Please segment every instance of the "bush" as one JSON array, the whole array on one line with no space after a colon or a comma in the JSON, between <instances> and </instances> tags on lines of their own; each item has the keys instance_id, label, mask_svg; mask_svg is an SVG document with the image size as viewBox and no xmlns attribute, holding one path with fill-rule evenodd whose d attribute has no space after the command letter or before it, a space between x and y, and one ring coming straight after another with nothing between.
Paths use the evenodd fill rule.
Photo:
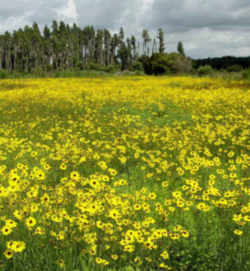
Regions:
<instances>
[{"instance_id":1,"label":"bush","mask_svg":"<svg viewBox=\"0 0 250 271\"><path fill-rule=\"evenodd\" d=\"M142 56L137 60L142 63L143 69L146 74L152 74L152 71L151 58L145 55Z\"/></svg>"},{"instance_id":2,"label":"bush","mask_svg":"<svg viewBox=\"0 0 250 271\"><path fill-rule=\"evenodd\" d=\"M228 72L240 72L244 69L243 68L241 65L235 64L236 65L229 66L227 69Z\"/></svg>"},{"instance_id":3,"label":"bush","mask_svg":"<svg viewBox=\"0 0 250 271\"><path fill-rule=\"evenodd\" d=\"M87 67L85 67L89 70L104 71L105 67L105 66L102 65L97 63L89 63Z\"/></svg>"},{"instance_id":4,"label":"bush","mask_svg":"<svg viewBox=\"0 0 250 271\"><path fill-rule=\"evenodd\" d=\"M38 76L44 76L45 75L45 71L43 71L42 67L39 66L37 67L32 70L32 74L34 74Z\"/></svg>"},{"instance_id":5,"label":"bush","mask_svg":"<svg viewBox=\"0 0 250 271\"><path fill-rule=\"evenodd\" d=\"M51 64L47 64L45 68L45 71L48 72L52 72L53 70L53 66Z\"/></svg>"},{"instance_id":6,"label":"bush","mask_svg":"<svg viewBox=\"0 0 250 271\"><path fill-rule=\"evenodd\" d=\"M84 67L83 62L79 62L81 61L77 62L75 66L78 71L80 71L84 69Z\"/></svg>"},{"instance_id":7,"label":"bush","mask_svg":"<svg viewBox=\"0 0 250 271\"><path fill-rule=\"evenodd\" d=\"M145 75L144 71L143 70L141 71L138 70L134 72L134 75L139 76Z\"/></svg>"},{"instance_id":8,"label":"bush","mask_svg":"<svg viewBox=\"0 0 250 271\"><path fill-rule=\"evenodd\" d=\"M242 74L243 79L245 79L250 80L250 69L246 69L248 70L244 70L244 72Z\"/></svg>"},{"instance_id":9,"label":"bush","mask_svg":"<svg viewBox=\"0 0 250 271\"><path fill-rule=\"evenodd\" d=\"M91 63L86 66L87 71L88 70L92 70L96 71L105 72L112 73L118 70L121 70L115 65L111 65L105 66L101 64L95 63Z\"/></svg>"},{"instance_id":10,"label":"bush","mask_svg":"<svg viewBox=\"0 0 250 271\"><path fill-rule=\"evenodd\" d=\"M134 71L144 71L144 68L142 62L138 61L135 61L132 65L131 70Z\"/></svg>"},{"instance_id":11,"label":"bush","mask_svg":"<svg viewBox=\"0 0 250 271\"><path fill-rule=\"evenodd\" d=\"M2 70L0 70L0 79L4 79L8 77L8 75L6 71Z\"/></svg>"},{"instance_id":12,"label":"bush","mask_svg":"<svg viewBox=\"0 0 250 271\"><path fill-rule=\"evenodd\" d=\"M151 73L157 75L165 74L169 74L170 73L170 69L169 64L170 64L167 57L167 54L153 54L150 60L151 64Z\"/></svg>"},{"instance_id":13,"label":"bush","mask_svg":"<svg viewBox=\"0 0 250 271\"><path fill-rule=\"evenodd\" d=\"M197 69L198 74L202 76L203 75L210 75L214 72L213 68L209 65L205 65L200 67Z\"/></svg>"},{"instance_id":14,"label":"bush","mask_svg":"<svg viewBox=\"0 0 250 271\"><path fill-rule=\"evenodd\" d=\"M174 53L166 54L168 53L163 54L158 53L154 54L150 58L146 56L141 57L140 60L143 64L144 70L146 74L153 74L158 75L165 74L186 73L188 73L192 71L192 61L188 58L178 53Z\"/></svg>"},{"instance_id":15,"label":"bush","mask_svg":"<svg viewBox=\"0 0 250 271\"><path fill-rule=\"evenodd\" d=\"M104 71L108 72L109 73L113 73L117 71L117 70L121 70L120 69L118 66L114 65L109 65L105 67Z\"/></svg>"},{"instance_id":16,"label":"bush","mask_svg":"<svg viewBox=\"0 0 250 271\"><path fill-rule=\"evenodd\" d=\"M168 60L170 71L173 73L190 73L192 70L192 61L188 58L183 55L182 55L178 53L172 53L168 55Z\"/></svg>"}]
</instances>

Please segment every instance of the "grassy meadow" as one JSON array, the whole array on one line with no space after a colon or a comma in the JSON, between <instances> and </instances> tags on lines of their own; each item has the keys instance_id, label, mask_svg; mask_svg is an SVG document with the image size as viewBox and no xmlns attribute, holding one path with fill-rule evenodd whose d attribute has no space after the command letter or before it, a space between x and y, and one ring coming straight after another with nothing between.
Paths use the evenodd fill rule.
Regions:
<instances>
[{"instance_id":1,"label":"grassy meadow","mask_svg":"<svg viewBox=\"0 0 250 271\"><path fill-rule=\"evenodd\" d=\"M250 84L246 81L217 78L122 76L120 77L20 79L5 79L0 82L0 271L53 271L57 270L76 271L140 271L144 270L203 271L250 271L250 201L249 162Z\"/></svg>"}]
</instances>

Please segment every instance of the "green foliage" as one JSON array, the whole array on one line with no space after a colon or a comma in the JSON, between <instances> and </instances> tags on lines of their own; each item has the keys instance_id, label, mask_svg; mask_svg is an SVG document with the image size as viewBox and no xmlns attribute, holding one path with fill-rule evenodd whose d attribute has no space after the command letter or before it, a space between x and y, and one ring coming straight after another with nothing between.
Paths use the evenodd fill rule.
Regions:
<instances>
[{"instance_id":1,"label":"green foliage","mask_svg":"<svg viewBox=\"0 0 250 271\"><path fill-rule=\"evenodd\" d=\"M229 56L225 56L221 57L208 58L200 59L194 59L193 61L195 70L202 66L206 65L210 65L213 69L223 71L221 70L226 70L230 67L235 65L239 65L242 66L243 69L246 69L250 67L250 56L246 57L238 57Z\"/></svg>"},{"instance_id":2,"label":"green foliage","mask_svg":"<svg viewBox=\"0 0 250 271\"><path fill-rule=\"evenodd\" d=\"M230 66L227 68L228 73L229 72L239 72L243 70L242 66L237 64Z\"/></svg>"},{"instance_id":3,"label":"green foliage","mask_svg":"<svg viewBox=\"0 0 250 271\"><path fill-rule=\"evenodd\" d=\"M137 60L140 62L141 62L145 73L148 74L152 74L151 62L151 58L148 56L144 55L142 56Z\"/></svg>"},{"instance_id":4,"label":"green foliage","mask_svg":"<svg viewBox=\"0 0 250 271\"><path fill-rule=\"evenodd\" d=\"M164 37L164 33L161 27L160 29L159 27L158 32L158 36L157 36L159 43L159 53L162 54L164 53L165 49Z\"/></svg>"},{"instance_id":5,"label":"green foliage","mask_svg":"<svg viewBox=\"0 0 250 271\"><path fill-rule=\"evenodd\" d=\"M177 49L178 53L179 53L184 56L185 56L185 54L183 44L181 41L179 41L177 47Z\"/></svg>"},{"instance_id":6,"label":"green foliage","mask_svg":"<svg viewBox=\"0 0 250 271\"><path fill-rule=\"evenodd\" d=\"M203 75L210 75L214 72L213 68L209 65L206 65L199 67L197 70L198 75L202 76Z\"/></svg>"},{"instance_id":7,"label":"green foliage","mask_svg":"<svg viewBox=\"0 0 250 271\"><path fill-rule=\"evenodd\" d=\"M87 70L79 71L74 71L70 70L62 71L53 72L49 74L47 74L47 77L64 78L84 77L90 77L105 76L109 76L109 74L107 72L95 70L90 70L91 69Z\"/></svg>"},{"instance_id":8,"label":"green foliage","mask_svg":"<svg viewBox=\"0 0 250 271\"><path fill-rule=\"evenodd\" d=\"M120 47L118 51L118 56L120 60L121 65L121 69L122 71L129 68L129 57L130 53L128 48L126 46L124 42L122 42Z\"/></svg>"},{"instance_id":9,"label":"green foliage","mask_svg":"<svg viewBox=\"0 0 250 271\"><path fill-rule=\"evenodd\" d=\"M141 76L146 74L144 72L143 70L141 71L136 71L132 74L131 75Z\"/></svg>"},{"instance_id":10,"label":"green foliage","mask_svg":"<svg viewBox=\"0 0 250 271\"><path fill-rule=\"evenodd\" d=\"M0 72L0 79L11 79L32 78L64 78L85 77L103 77L118 76L116 75L123 76L144 75L144 71L128 71L120 72L120 68L115 65L110 65L101 70L89 69L79 70L75 70L53 71L42 72L34 73L36 72L31 73L27 73L19 72L8 73L4 71L2 74Z\"/></svg>"},{"instance_id":11,"label":"green foliage","mask_svg":"<svg viewBox=\"0 0 250 271\"><path fill-rule=\"evenodd\" d=\"M2 70L0 70L0 79L4 79L8 77L8 75L6 71Z\"/></svg>"},{"instance_id":12,"label":"green foliage","mask_svg":"<svg viewBox=\"0 0 250 271\"><path fill-rule=\"evenodd\" d=\"M38 66L34 68L32 72L32 73L37 75L38 76L44 77L42 76L44 76L46 72L43 70L41 66Z\"/></svg>"},{"instance_id":13,"label":"green foliage","mask_svg":"<svg viewBox=\"0 0 250 271\"><path fill-rule=\"evenodd\" d=\"M135 61L132 65L131 70L134 71L144 71L144 70L142 62L138 61Z\"/></svg>"},{"instance_id":14,"label":"green foliage","mask_svg":"<svg viewBox=\"0 0 250 271\"><path fill-rule=\"evenodd\" d=\"M52 71L59 71L71 69L78 70L82 70L89 66L89 69L100 71L114 71L117 67L112 67L114 63L119 64L119 69L124 70L130 68L131 63L137 58L137 42L134 36L125 38L125 34L122 27L119 34L112 34L106 29L96 29L92 26L87 26L82 29L75 24L71 26L62 21L61 22L53 21L51 29L46 25L41 32L37 23L33 23L31 27L27 26L12 33L8 32L0 35L0 67L4 67L7 72L33 72L37 73ZM19 48L17 54L15 48ZM93 62L97 65L93 68Z\"/></svg>"},{"instance_id":15,"label":"green foliage","mask_svg":"<svg viewBox=\"0 0 250 271\"><path fill-rule=\"evenodd\" d=\"M246 69L248 70L245 70L242 74L243 79L245 79L250 80L250 69Z\"/></svg>"},{"instance_id":16,"label":"green foliage","mask_svg":"<svg viewBox=\"0 0 250 271\"><path fill-rule=\"evenodd\" d=\"M170 73L169 60L167 54L155 54L151 57L150 61L151 67L151 73L157 75L164 74L168 74Z\"/></svg>"},{"instance_id":17,"label":"green foliage","mask_svg":"<svg viewBox=\"0 0 250 271\"><path fill-rule=\"evenodd\" d=\"M109 73L113 73L119 70L120 70L119 66L115 65L110 65L106 66L104 71L108 72Z\"/></svg>"},{"instance_id":18,"label":"green foliage","mask_svg":"<svg viewBox=\"0 0 250 271\"><path fill-rule=\"evenodd\" d=\"M192 71L192 63L190 59L178 53L169 53L171 54L164 53L166 54L154 53L150 58L146 56L141 57L140 60L143 64L145 73L148 74L152 74L157 75L166 74L187 73Z\"/></svg>"},{"instance_id":19,"label":"green foliage","mask_svg":"<svg viewBox=\"0 0 250 271\"><path fill-rule=\"evenodd\" d=\"M104 71L106 70L104 69L106 69L104 65L96 63L92 63L94 62L90 63L89 64L86 68L89 70Z\"/></svg>"},{"instance_id":20,"label":"green foliage","mask_svg":"<svg viewBox=\"0 0 250 271\"><path fill-rule=\"evenodd\" d=\"M90 64L86 66L86 70L90 70L94 71L105 72L111 73L116 71L119 70L119 67L115 65L111 65L105 66L101 64L95 63L91 62L93 63L90 63Z\"/></svg>"}]
</instances>

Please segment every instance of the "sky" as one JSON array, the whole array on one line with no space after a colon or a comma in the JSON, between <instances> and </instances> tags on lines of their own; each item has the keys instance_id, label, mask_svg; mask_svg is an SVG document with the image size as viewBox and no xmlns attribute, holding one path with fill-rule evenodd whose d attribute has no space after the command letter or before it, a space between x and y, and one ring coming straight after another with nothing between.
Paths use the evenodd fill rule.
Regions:
<instances>
[{"instance_id":1,"label":"sky","mask_svg":"<svg viewBox=\"0 0 250 271\"><path fill-rule=\"evenodd\" d=\"M42 28L45 24L51 26L52 20L63 20L69 24L76 23L81 27L88 25L93 25L98 28L108 28L112 33L118 31L122 25L127 36L133 34L140 38L143 29L148 29L152 38L156 37L158 28L163 28L165 35L165 46L167 52L171 52L176 51L178 41L182 41L187 55L193 58L200 58L226 56L230 55L237 56L250 56L250 0L41 0L37 1L33 0L0 0L0 33L7 31L12 31L26 25L31 25L35 20Z\"/></svg>"}]
</instances>

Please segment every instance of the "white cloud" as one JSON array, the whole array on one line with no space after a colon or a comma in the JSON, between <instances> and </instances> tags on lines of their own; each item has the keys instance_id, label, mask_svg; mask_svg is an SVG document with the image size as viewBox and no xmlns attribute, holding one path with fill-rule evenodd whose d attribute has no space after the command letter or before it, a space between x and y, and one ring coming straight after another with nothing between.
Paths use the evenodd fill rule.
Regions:
<instances>
[{"instance_id":1,"label":"white cloud","mask_svg":"<svg viewBox=\"0 0 250 271\"><path fill-rule=\"evenodd\" d=\"M30 22L27 18L33 13L29 12L26 12L24 15L16 17L14 16L10 16L6 18L3 20L2 21L0 16L0 19L1 23L0 24L0 33L7 31L12 32L10 31L16 30L23 27L28 24L30 24Z\"/></svg>"},{"instance_id":2,"label":"white cloud","mask_svg":"<svg viewBox=\"0 0 250 271\"><path fill-rule=\"evenodd\" d=\"M67 3L60 8L55 10L57 14L58 18L58 20L62 20L67 22L71 24L76 23L78 23L79 14L78 14L76 6L75 0L68 0Z\"/></svg>"},{"instance_id":3,"label":"white cloud","mask_svg":"<svg viewBox=\"0 0 250 271\"><path fill-rule=\"evenodd\" d=\"M247 32L241 31L236 31L224 30L226 31L213 30L209 28L204 28L200 29L193 29L189 31L181 33L171 33L168 37L166 36L167 41L166 45L167 51L171 51L176 50L177 44L179 40L183 41L186 54L192 57L198 58L213 57L217 57L225 55L244 56L249 55L250 49L250 37Z\"/></svg>"}]
</instances>

